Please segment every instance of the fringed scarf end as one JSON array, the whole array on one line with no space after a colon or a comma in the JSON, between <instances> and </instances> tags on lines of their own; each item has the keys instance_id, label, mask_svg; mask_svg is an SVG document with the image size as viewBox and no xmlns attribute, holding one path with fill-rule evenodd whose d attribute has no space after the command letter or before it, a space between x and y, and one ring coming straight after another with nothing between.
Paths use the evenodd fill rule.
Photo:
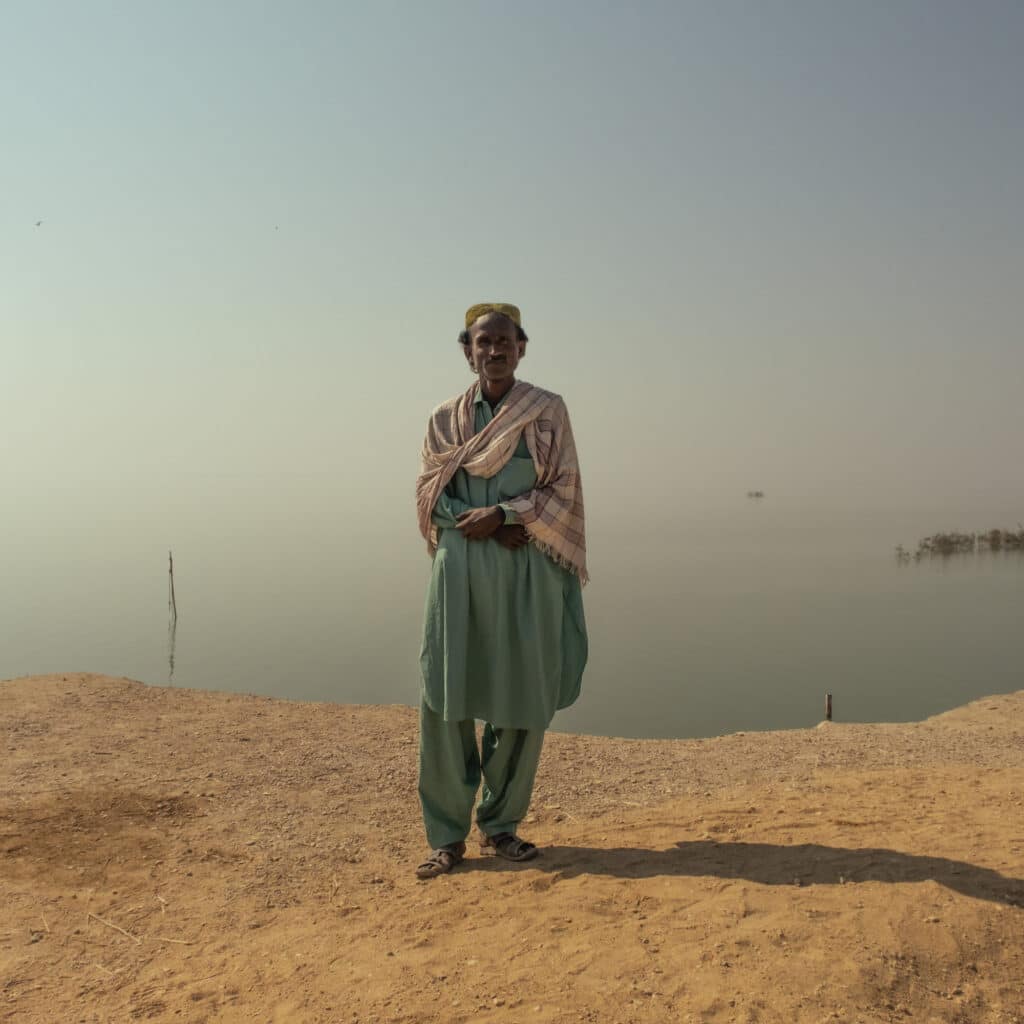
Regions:
<instances>
[{"instance_id":1,"label":"fringed scarf end","mask_svg":"<svg viewBox=\"0 0 1024 1024\"><path fill-rule=\"evenodd\" d=\"M537 549L554 561L561 567L577 576L582 586L586 586L590 579L589 574L585 568L577 565L562 555L550 545L537 539L535 535L530 534L530 541Z\"/></svg>"}]
</instances>

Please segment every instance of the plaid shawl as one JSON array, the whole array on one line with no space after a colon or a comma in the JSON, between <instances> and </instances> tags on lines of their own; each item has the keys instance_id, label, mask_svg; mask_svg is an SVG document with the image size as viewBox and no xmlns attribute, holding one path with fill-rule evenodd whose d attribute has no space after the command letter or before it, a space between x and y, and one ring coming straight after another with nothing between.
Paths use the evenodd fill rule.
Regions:
<instances>
[{"instance_id":1,"label":"plaid shawl","mask_svg":"<svg viewBox=\"0 0 1024 1024\"><path fill-rule=\"evenodd\" d=\"M513 508L535 546L565 568L575 573L585 586L589 579L586 564L584 508L575 444L567 410L562 397L522 381L516 381L492 420L478 433L474 433L476 382L460 396L442 403L432 412L422 450L421 470L416 483L418 523L431 555L437 551L438 529L431 521L432 510L445 487L460 468L472 475L488 478L496 474L512 457L521 432L532 456L538 479L534 490L504 502Z\"/></svg>"}]
</instances>

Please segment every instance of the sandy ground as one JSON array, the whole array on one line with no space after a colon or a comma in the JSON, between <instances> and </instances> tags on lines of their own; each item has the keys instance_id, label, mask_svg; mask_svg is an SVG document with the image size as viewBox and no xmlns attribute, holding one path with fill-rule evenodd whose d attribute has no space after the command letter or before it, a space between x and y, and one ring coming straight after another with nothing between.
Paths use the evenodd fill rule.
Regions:
<instances>
[{"instance_id":1,"label":"sandy ground","mask_svg":"<svg viewBox=\"0 0 1024 1024\"><path fill-rule=\"evenodd\" d=\"M544 847L539 859L519 865L473 855L450 875L423 883L412 872L426 850L416 793L417 717L409 707L298 703L247 695L156 687L102 676L69 674L0 682L0 1021L32 1022L599 1022L1024 1022L1024 692L986 699L917 724L844 725L696 740L623 740L549 733L525 836Z\"/></svg>"}]
</instances>

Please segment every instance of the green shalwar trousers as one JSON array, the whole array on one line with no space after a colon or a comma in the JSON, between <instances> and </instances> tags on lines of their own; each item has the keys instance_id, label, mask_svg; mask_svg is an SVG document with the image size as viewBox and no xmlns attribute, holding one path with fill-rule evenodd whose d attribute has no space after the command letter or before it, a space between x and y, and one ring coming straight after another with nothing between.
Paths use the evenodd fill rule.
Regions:
<instances>
[{"instance_id":1,"label":"green shalwar trousers","mask_svg":"<svg viewBox=\"0 0 1024 1024\"><path fill-rule=\"evenodd\" d=\"M482 738L482 751L477 748L475 720L448 721L421 700L420 725L419 793L428 842L432 849L465 840L471 829L475 801L482 776L484 782L480 800L476 804L476 823L487 836L514 831L528 809L544 738L545 729L496 728L485 722Z\"/></svg>"}]
</instances>

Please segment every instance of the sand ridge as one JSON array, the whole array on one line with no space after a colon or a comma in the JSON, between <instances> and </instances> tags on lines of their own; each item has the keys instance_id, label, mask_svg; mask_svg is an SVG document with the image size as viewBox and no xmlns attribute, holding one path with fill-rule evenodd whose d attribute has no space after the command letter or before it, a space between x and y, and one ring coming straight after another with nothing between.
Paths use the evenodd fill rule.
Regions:
<instances>
[{"instance_id":1,"label":"sand ridge","mask_svg":"<svg viewBox=\"0 0 1024 1024\"><path fill-rule=\"evenodd\" d=\"M542 857L521 866L476 855L442 879L419 882L411 870L426 851L416 794L417 715L412 708L291 702L250 695L170 688L87 674L60 674L0 682L0 1021L448 1022L507 1021L853 1022L900 1021L1024 1024L1024 692L988 698L916 724L847 725L692 740L627 740L549 733L525 835L543 847Z\"/></svg>"}]
</instances>

